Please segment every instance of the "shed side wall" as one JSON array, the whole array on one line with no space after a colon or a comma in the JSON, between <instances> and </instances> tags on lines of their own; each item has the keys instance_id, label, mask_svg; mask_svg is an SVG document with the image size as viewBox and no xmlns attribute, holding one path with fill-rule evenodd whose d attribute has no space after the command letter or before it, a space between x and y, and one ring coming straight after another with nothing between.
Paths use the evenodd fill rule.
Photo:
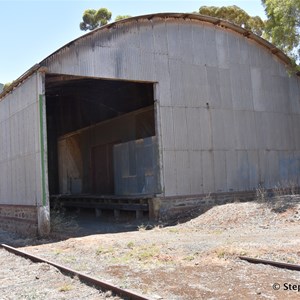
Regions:
<instances>
[{"instance_id":1,"label":"shed side wall","mask_svg":"<svg viewBox=\"0 0 300 300\"><path fill-rule=\"evenodd\" d=\"M12 92L4 97L0 102L0 205L0 225L7 229L36 234L38 229L38 218L39 212L38 207L43 206L42 199L42 185L40 129L40 117L39 92L42 88L42 84L40 74L34 74L25 81Z\"/></svg>"}]
</instances>

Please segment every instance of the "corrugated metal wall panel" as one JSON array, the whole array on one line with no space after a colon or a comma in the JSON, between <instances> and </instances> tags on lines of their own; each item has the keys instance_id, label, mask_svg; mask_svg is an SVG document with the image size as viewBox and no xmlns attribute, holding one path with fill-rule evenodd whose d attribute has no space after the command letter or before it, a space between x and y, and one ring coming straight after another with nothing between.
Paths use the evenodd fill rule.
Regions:
<instances>
[{"instance_id":1,"label":"corrugated metal wall panel","mask_svg":"<svg viewBox=\"0 0 300 300\"><path fill-rule=\"evenodd\" d=\"M78 63L78 73L82 76L95 76L95 58L93 50L93 48L88 46L82 45L80 51L81 53L79 62ZM72 67L71 69L69 65L65 66L64 64L64 69L68 72L65 74L73 74L72 71Z\"/></svg>"},{"instance_id":2,"label":"corrugated metal wall panel","mask_svg":"<svg viewBox=\"0 0 300 300\"><path fill-rule=\"evenodd\" d=\"M273 79L275 79L273 83L273 92L274 90L273 98L275 103L274 104L275 108L274 109L275 112L284 113L289 113L290 109L289 103L284 103L286 102L281 99L285 99L288 94L289 96L289 78L285 77L275 76L273 76Z\"/></svg>"},{"instance_id":3,"label":"corrugated metal wall panel","mask_svg":"<svg viewBox=\"0 0 300 300\"><path fill-rule=\"evenodd\" d=\"M202 150L208 150L212 149L213 146L212 141L213 141L212 136L212 110L208 109L201 109L199 110L200 114L200 128L201 140L201 144Z\"/></svg>"},{"instance_id":4,"label":"corrugated metal wall panel","mask_svg":"<svg viewBox=\"0 0 300 300\"><path fill-rule=\"evenodd\" d=\"M174 131L174 135L175 149L178 150L188 150L188 137L187 122L186 109L184 108L175 108L177 107L173 108L173 117Z\"/></svg>"},{"instance_id":5,"label":"corrugated metal wall panel","mask_svg":"<svg viewBox=\"0 0 300 300\"><path fill-rule=\"evenodd\" d=\"M154 36L153 27L151 26L149 26L149 21L147 20L140 20L139 23L139 30L140 44L140 48L142 51L143 52L147 52L154 53Z\"/></svg>"},{"instance_id":6,"label":"corrugated metal wall panel","mask_svg":"<svg viewBox=\"0 0 300 300\"><path fill-rule=\"evenodd\" d=\"M178 195L177 190L176 167L177 169L176 162L176 152L172 150L164 150L163 153L163 160L164 166L163 166L164 186L164 193L169 196L174 196Z\"/></svg>"},{"instance_id":7,"label":"corrugated metal wall panel","mask_svg":"<svg viewBox=\"0 0 300 300\"><path fill-rule=\"evenodd\" d=\"M244 39L239 39L239 58L237 58L234 60L237 61L238 60L240 64L245 65L249 65L249 50L248 43L245 43ZM229 33L228 38L228 45L230 45L229 37L230 35ZM229 53L230 55L231 46L229 46ZM232 62L233 64L234 62L234 61Z\"/></svg>"},{"instance_id":8,"label":"corrugated metal wall panel","mask_svg":"<svg viewBox=\"0 0 300 300\"><path fill-rule=\"evenodd\" d=\"M217 108L221 106L221 99L220 84L219 71L217 67L207 67L207 71L208 89L209 93L207 94L209 95L208 99L209 105L213 108Z\"/></svg>"},{"instance_id":9,"label":"corrugated metal wall panel","mask_svg":"<svg viewBox=\"0 0 300 300\"><path fill-rule=\"evenodd\" d=\"M219 82L221 94L220 108L229 109L231 109L231 111L233 107L232 100L232 95L231 86L230 73L229 69L221 69L223 68L219 69L219 76L220 82Z\"/></svg>"},{"instance_id":10,"label":"corrugated metal wall panel","mask_svg":"<svg viewBox=\"0 0 300 300\"><path fill-rule=\"evenodd\" d=\"M168 54L168 42L166 37L167 35L167 31L165 22L158 22L154 20L154 21L152 25L153 26L154 44L154 49L155 53L164 54Z\"/></svg>"},{"instance_id":11,"label":"corrugated metal wall panel","mask_svg":"<svg viewBox=\"0 0 300 300\"><path fill-rule=\"evenodd\" d=\"M211 25L209 26L205 26L204 29L204 37L205 41L203 46L204 46L205 57L206 63L207 66L211 66L213 67L217 66L218 62L217 56L216 39L216 34L215 36L216 31L215 27Z\"/></svg>"},{"instance_id":12,"label":"corrugated metal wall panel","mask_svg":"<svg viewBox=\"0 0 300 300\"><path fill-rule=\"evenodd\" d=\"M206 65L207 59L206 61L205 52L203 46L205 42L204 28L205 27L200 24L198 25L193 25L192 30L192 39L193 37L192 44L193 53L194 63L195 65L202 66Z\"/></svg>"},{"instance_id":13,"label":"corrugated metal wall panel","mask_svg":"<svg viewBox=\"0 0 300 300\"><path fill-rule=\"evenodd\" d=\"M199 81L201 75L197 66L188 64L183 64L182 67L182 83L181 83L183 94L183 102L185 103L187 107L195 107L204 106L204 103L200 101L199 95L201 95L201 84L199 84L200 79Z\"/></svg>"},{"instance_id":14,"label":"corrugated metal wall panel","mask_svg":"<svg viewBox=\"0 0 300 300\"><path fill-rule=\"evenodd\" d=\"M191 194L201 194L204 192L203 187L203 176L205 176L205 171L203 170L202 163L202 152L200 151L189 151L190 170L189 177L190 184L191 190Z\"/></svg>"},{"instance_id":15,"label":"corrugated metal wall panel","mask_svg":"<svg viewBox=\"0 0 300 300\"><path fill-rule=\"evenodd\" d=\"M190 177L189 178L190 172L190 163L189 152L187 151L176 151L176 179L177 185L176 194L179 195L189 195L191 194L191 190Z\"/></svg>"},{"instance_id":16,"label":"corrugated metal wall panel","mask_svg":"<svg viewBox=\"0 0 300 300\"><path fill-rule=\"evenodd\" d=\"M212 120L212 131L213 149L216 150L226 149L225 145L226 143L225 131L224 116L223 117L224 110L214 109L211 110Z\"/></svg>"},{"instance_id":17,"label":"corrugated metal wall panel","mask_svg":"<svg viewBox=\"0 0 300 300\"><path fill-rule=\"evenodd\" d=\"M202 151L202 162L203 182L203 187L204 193L211 193L216 190L215 189L214 167L213 151Z\"/></svg>"},{"instance_id":18,"label":"corrugated metal wall panel","mask_svg":"<svg viewBox=\"0 0 300 300\"><path fill-rule=\"evenodd\" d=\"M115 34L114 33L115 29L113 28L106 28L106 29L101 31L97 31L95 34L95 37L89 36L87 39L87 41L91 44L96 47L101 47L105 48L108 47L108 48L113 46L117 41L115 38Z\"/></svg>"},{"instance_id":19,"label":"corrugated metal wall panel","mask_svg":"<svg viewBox=\"0 0 300 300\"><path fill-rule=\"evenodd\" d=\"M0 204L36 205L37 198L42 194L37 194L40 190L40 166L41 168L40 160L41 156L40 152L39 129L38 98L36 79L36 75L33 75L15 90L4 98L0 103L1 112L0 133L1 142L0 151L0 176L3 180L1 180L1 193ZM31 194L27 191L31 189Z\"/></svg>"},{"instance_id":20,"label":"corrugated metal wall panel","mask_svg":"<svg viewBox=\"0 0 300 300\"><path fill-rule=\"evenodd\" d=\"M188 145L188 149L191 150L202 150L201 139L201 131L199 130L195 130L195 128L201 129L200 114L200 109L198 108L188 108L186 109L187 121L187 129Z\"/></svg>"},{"instance_id":21,"label":"corrugated metal wall panel","mask_svg":"<svg viewBox=\"0 0 300 300\"><path fill-rule=\"evenodd\" d=\"M175 146L174 135L173 118L174 120L173 113L173 108L171 107L161 107L160 110L161 121L161 125L162 143L162 148L166 150L174 150ZM169 125L171 124L172 126Z\"/></svg>"},{"instance_id":22,"label":"corrugated metal wall panel","mask_svg":"<svg viewBox=\"0 0 300 300\"><path fill-rule=\"evenodd\" d=\"M264 112L256 112L255 115L255 122L257 130L256 132L256 136L258 147L258 149L266 149L270 147L267 144L267 135L266 128L264 122Z\"/></svg>"},{"instance_id":23,"label":"corrugated metal wall panel","mask_svg":"<svg viewBox=\"0 0 300 300\"><path fill-rule=\"evenodd\" d=\"M235 111L234 114L234 125L235 141L235 145L236 149L241 150L253 149L257 149L256 131L255 130L253 134L253 128L256 128L255 117L254 113L250 111Z\"/></svg>"},{"instance_id":24,"label":"corrugated metal wall panel","mask_svg":"<svg viewBox=\"0 0 300 300\"><path fill-rule=\"evenodd\" d=\"M154 54L147 51L145 52L142 50L140 54L140 67L137 74L134 74L135 77L132 78L138 78L143 81L152 81L152 82L156 81L155 72L155 56Z\"/></svg>"},{"instance_id":25,"label":"corrugated metal wall panel","mask_svg":"<svg viewBox=\"0 0 300 300\"><path fill-rule=\"evenodd\" d=\"M248 155L249 173L249 187L246 188L248 189L256 189L259 185L259 164L258 151L256 150L248 150Z\"/></svg>"},{"instance_id":26,"label":"corrugated metal wall panel","mask_svg":"<svg viewBox=\"0 0 300 300\"><path fill-rule=\"evenodd\" d=\"M9 102L7 101L0 101L0 123L4 122L8 118L9 114Z\"/></svg>"},{"instance_id":27,"label":"corrugated metal wall panel","mask_svg":"<svg viewBox=\"0 0 300 300\"><path fill-rule=\"evenodd\" d=\"M232 98L233 108L237 110L253 110L253 106L252 89L250 86L251 81L250 70L249 66L235 65L231 65L230 72L231 83L232 89Z\"/></svg>"},{"instance_id":28,"label":"corrugated metal wall panel","mask_svg":"<svg viewBox=\"0 0 300 300\"><path fill-rule=\"evenodd\" d=\"M271 188L278 184L280 182L279 163L279 151L267 151L268 170L267 171L267 179L269 188Z\"/></svg>"},{"instance_id":29,"label":"corrugated metal wall panel","mask_svg":"<svg viewBox=\"0 0 300 300\"><path fill-rule=\"evenodd\" d=\"M300 185L300 158L299 160L300 155L300 151L293 151L293 160L293 166L291 171L289 168L289 182L293 184L291 185ZM290 154L289 157L290 159L291 155L290 153L292 152L292 151L287 152L287 155Z\"/></svg>"},{"instance_id":30,"label":"corrugated metal wall panel","mask_svg":"<svg viewBox=\"0 0 300 300\"><path fill-rule=\"evenodd\" d=\"M296 149L295 142L293 126L293 120L292 115L286 115L286 120L287 118L288 124L286 125L287 131L285 133L287 137L287 143L285 149L285 150Z\"/></svg>"},{"instance_id":31,"label":"corrugated metal wall panel","mask_svg":"<svg viewBox=\"0 0 300 300\"><path fill-rule=\"evenodd\" d=\"M208 102L208 86L207 71L205 66L198 66L197 69L198 72L197 77L197 85L200 87L198 96L197 94L198 99L198 103L197 106L202 107L206 107L206 103Z\"/></svg>"},{"instance_id":32,"label":"corrugated metal wall panel","mask_svg":"<svg viewBox=\"0 0 300 300\"><path fill-rule=\"evenodd\" d=\"M36 188L35 183L32 182L32 179L35 178L35 171L32 166L35 164L35 154L30 154L25 156L25 195L26 199L34 199L36 196Z\"/></svg>"},{"instance_id":33,"label":"corrugated metal wall panel","mask_svg":"<svg viewBox=\"0 0 300 300\"><path fill-rule=\"evenodd\" d=\"M250 41L248 47L248 56L249 60L248 65L251 65L253 67L260 67L260 49L258 49L255 43L256 42Z\"/></svg>"},{"instance_id":34,"label":"corrugated metal wall panel","mask_svg":"<svg viewBox=\"0 0 300 300\"><path fill-rule=\"evenodd\" d=\"M168 150L163 152L162 156L165 185L165 195L183 195L190 180L191 184L191 193L202 190L195 187L198 177L196 169L188 169L189 175L182 179L183 190L177 187L175 175L181 163L176 156L177 151L182 151L178 156L189 157L190 162L197 159L199 153L185 154L186 150L202 151L202 171L198 174L203 174L203 192L214 192L217 167L213 151L219 150L216 159L219 163L221 157L226 160L226 171L216 176L216 187L223 190L225 181L228 189L251 189L258 179L262 182L274 183L276 176L263 170L269 167L270 154L266 149L273 151L272 158L278 160L281 152L300 148L299 120L300 107L299 79L289 78L283 64L277 59L250 39L228 30L194 20L155 17L150 20L145 18L138 21L121 23L89 36L83 42L79 40L75 46L49 59L49 70L57 73L79 72L83 75L135 80L158 81L157 98L160 109L160 117L161 149ZM79 67L71 69L75 56ZM14 150L17 142L13 141L12 146ZM17 104L19 110L23 104ZM292 155L286 151L286 156Z\"/></svg>"},{"instance_id":35,"label":"corrugated metal wall panel","mask_svg":"<svg viewBox=\"0 0 300 300\"><path fill-rule=\"evenodd\" d=\"M227 150L230 149L234 149L235 147L235 140L234 131L233 129L235 125L234 122L234 112L231 110L227 109L225 110L226 109L222 110L221 109L224 127L224 138L225 140L223 145L223 149Z\"/></svg>"},{"instance_id":36,"label":"corrugated metal wall panel","mask_svg":"<svg viewBox=\"0 0 300 300\"><path fill-rule=\"evenodd\" d=\"M246 190L249 189L250 178L249 177L249 166L248 155L247 151L243 150L239 150L238 152L237 150L237 175L239 176L239 180L238 185L240 191Z\"/></svg>"},{"instance_id":37,"label":"corrugated metal wall panel","mask_svg":"<svg viewBox=\"0 0 300 300\"><path fill-rule=\"evenodd\" d=\"M237 164L238 166L237 159L237 154L236 150L228 150L230 151L226 151L226 171L227 187L228 191L237 191L239 187L238 185L239 179L237 176Z\"/></svg>"},{"instance_id":38,"label":"corrugated metal wall panel","mask_svg":"<svg viewBox=\"0 0 300 300\"><path fill-rule=\"evenodd\" d=\"M171 92L170 81L169 62L168 57L167 55L159 54L155 54L155 78L159 83L157 87L159 91L159 96L158 98L161 106L170 106L171 104Z\"/></svg>"},{"instance_id":39,"label":"corrugated metal wall panel","mask_svg":"<svg viewBox=\"0 0 300 300\"><path fill-rule=\"evenodd\" d=\"M11 156L11 141L10 137L11 131L9 119L7 119L4 123L5 132L4 137L6 142L4 143L6 147L4 148L6 151L4 157L3 157L5 162L6 161L10 160Z\"/></svg>"},{"instance_id":40,"label":"corrugated metal wall panel","mask_svg":"<svg viewBox=\"0 0 300 300\"><path fill-rule=\"evenodd\" d=\"M115 145L113 151L115 192L118 195L156 194L161 192L158 177L159 172L158 167L158 153L156 136Z\"/></svg>"},{"instance_id":41,"label":"corrugated metal wall panel","mask_svg":"<svg viewBox=\"0 0 300 300\"><path fill-rule=\"evenodd\" d=\"M0 165L1 174L2 172L7 175L5 176L3 176L0 181L0 199L4 199L8 194L11 194L8 191L10 178L8 162L6 161L2 162L1 160Z\"/></svg>"},{"instance_id":42,"label":"corrugated metal wall panel","mask_svg":"<svg viewBox=\"0 0 300 300\"><path fill-rule=\"evenodd\" d=\"M215 188L216 193L217 192L223 192L227 191L227 178L226 155L226 151L215 151L213 152L214 160Z\"/></svg>"},{"instance_id":43,"label":"corrugated metal wall panel","mask_svg":"<svg viewBox=\"0 0 300 300\"><path fill-rule=\"evenodd\" d=\"M184 98L182 86L182 80L183 82L182 73L182 64L181 60L171 59L169 59L169 67L170 77L171 95L172 99L171 102L173 106L185 106L185 104L183 100Z\"/></svg>"},{"instance_id":44,"label":"corrugated metal wall panel","mask_svg":"<svg viewBox=\"0 0 300 300\"><path fill-rule=\"evenodd\" d=\"M300 149L300 119L298 115L291 115L292 123L293 132L294 142L295 148L293 149Z\"/></svg>"},{"instance_id":45,"label":"corrugated metal wall panel","mask_svg":"<svg viewBox=\"0 0 300 300\"><path fill-rule=\"evenodd\" d=\"M179 36L180 38L179 26L178 22L175 20L173 20L169 19L166 23L167 34L166 39L167 37L168 47L168 53L170 57L170 58L177 59L181 59L181 48L180 41ZM175 35L178 38L174 38Z\"/></svg>"},{"instance_id":46,"label":"corrugated metal wall panel","mask_svg":"<svg viewBox=\"0 0 300 300\"><path fill-rule=\"evenodd\" d=\"M261 69L257 68L251 67L251 80L253 93L253 97L254 109L257 111L264 111L265 109L266 102L264 101L265 99L263 84L264 76Z\"/></svg>"},{"instance_id":47,"label":"corrugated metal wall panel","mask_svg":"<svg viewBox=\"0 0 300 300\"><path fill-rule=\"evenodd\" d=\"M184 22L182 22L179 27L179 37L180 43L176 46L180 48L181 55L180 53L180 55L181 59L187 64L193 64L194 60L193 55L194 57L193 49L188 45L190 45L192 40L193 40L192 33L192 24Z\"/></svg>"},{"instance_id":48,"label":"corrugated metal wall panel","mask_svg":"<svg viewBox=\"0 0 300 300\"><path fill-rule=\"evenodd\" d=\"M225 68L229 68L229 56L228 37L228 33L224 31L220 30L216 30L216 46L217 52L218 66L225 69Z\"/></svg>"}]
</instances>

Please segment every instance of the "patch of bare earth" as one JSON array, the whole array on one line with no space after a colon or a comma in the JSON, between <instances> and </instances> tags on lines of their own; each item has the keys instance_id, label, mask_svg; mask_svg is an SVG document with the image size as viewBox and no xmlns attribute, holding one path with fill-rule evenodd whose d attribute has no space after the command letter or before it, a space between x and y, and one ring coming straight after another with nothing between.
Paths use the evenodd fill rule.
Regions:
<instances>
[{"instance_id":1,"label":"patch of bare earth","mask_svg":"<svg viewBox=\"0 0 300 300\"><path fill-rule=\"evenodd\" d=\"M214 207L196 218L186 223L164 228L156 227L151 230L140 229L136 231L110 234L100 234L68 239L57 242L46 241L43 245L22 247L25 251L67 266L84 273L112 283L123 288L127 288L154 299L300 299L300 292L294 290L300 283L300 272L281 269L269 266L241 261L238 257L242 255L279 261L300 264L300 201L298 196L290 196L263 203L252 202L244 203L235 203ZM281 284L279 290L272 289L275 283ZM66 294L65 299L73 299Z\"/></svg>"}]
</instances>

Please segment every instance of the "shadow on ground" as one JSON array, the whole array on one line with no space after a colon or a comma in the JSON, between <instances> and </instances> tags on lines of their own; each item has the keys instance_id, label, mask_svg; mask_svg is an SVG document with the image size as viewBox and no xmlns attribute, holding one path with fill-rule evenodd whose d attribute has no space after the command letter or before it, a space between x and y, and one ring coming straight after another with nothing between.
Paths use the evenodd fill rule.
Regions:
<instances>
[{"instance_id":1,"label":"shadow on ground","mask_svg":"<svg viewBox=\"0 0 300 300\"><path fill-rule=\"evenodd\" d=\"M58 212L56 211L51 211L51 232L48 236L43 238L22 236L18 234L0 230L0 244L7 244L14 247L22 247L57 242L72 238L81 237L98 234L110 234L142 230L149 230L158 225L156 222L150 222L147 216L137 220L133 214L128 213L121 215L119 219L117 220L113 217L112 212L108 212L97 218L93 210L83 210L79 212L69 211Z\"/></svg>"},{"instance_id":2,"label":"shadow on ground","mask_svg":"<svg viewBox=\"0 0 300 300\"><path fill-rule=\"evenodd\" d=\"M20 247L58 242L72 238L81 237L98 234L110 234L126 232L131 232L141 230L150 230L157 226L171 226L186 222L201 215L214 206L204 208L201 207L186 211L181 215L176 216L175 218L163 223L150 222L146 215L140 220L135 219L135 215L129 213L121 215L119 220L115 219L112 212L105 213L99 217L96 217L94 210L83 210L79 212L74 211L52 212L51 215L52 230L49 236L45 238L29 238L13 233L0 230L0 244L7 244L16 247ZM253 200L265 205L274 212L280 214L297 206L300 202L300 195L268 195L262 199L257 199Z\"/></svg>"}]
</instances>

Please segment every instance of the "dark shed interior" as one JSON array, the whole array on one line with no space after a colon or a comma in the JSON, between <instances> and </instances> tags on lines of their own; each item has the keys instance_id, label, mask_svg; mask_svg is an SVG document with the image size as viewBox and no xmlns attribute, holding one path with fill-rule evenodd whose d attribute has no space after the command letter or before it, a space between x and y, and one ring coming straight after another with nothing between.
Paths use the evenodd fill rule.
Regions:
<instances>
[{"instance_id":1,"label":"dark shed interior","mask_svg":"<svg viewBox=\"0 0 300 300\"><path fill-rule=\"evenodd\" d=\"M153 83L101 79L55 74L46 74L45 86L46 96L47 129L48 149L48 169L49 191L50 195L67 194L116 195L151 194L159 191L158 176L158 155L155 128Z\"/></svg>"}]
</instances>

